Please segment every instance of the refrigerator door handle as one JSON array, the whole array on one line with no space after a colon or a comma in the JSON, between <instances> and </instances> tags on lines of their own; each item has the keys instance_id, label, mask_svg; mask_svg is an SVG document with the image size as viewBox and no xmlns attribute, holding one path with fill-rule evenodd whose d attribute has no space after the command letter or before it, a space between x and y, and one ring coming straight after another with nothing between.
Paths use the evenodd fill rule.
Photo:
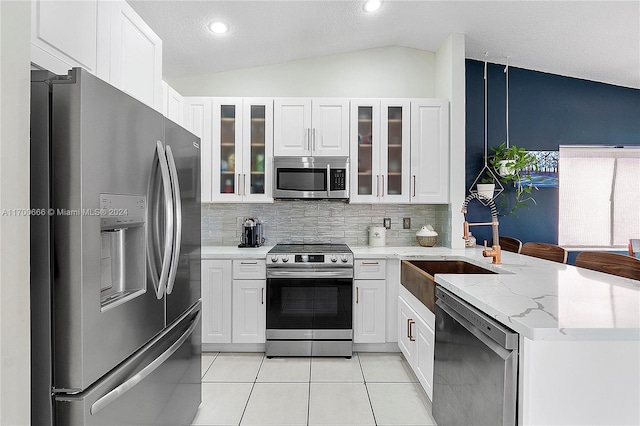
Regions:
<instances>
[{"instance_id":1,"label":"refrigerator door handle","mask_svg":"<svg viewBox=\"0 0 640 426\"><path fill-rule=\"evenodd\" d=\"M138 384L159 367L180 348L183 343L189 338L199 323L202 311L199 311L192 323L179 339L157 358L136 374L126 381L115 388L93 403L90 409L90 413L94 415L115 401L122 396L128 391Z\"/></svg>"},{"instance_id":2,"label":"refrigerator door handle","mask_svg":"<svg viewBox=\"0 0 640 426\"><path fill-rule=\"evenodd\" d=\"M178 175L173 154L169 145L167 145L165 149L166 151L173 192L174 217L175 223L175 231L173 243L172 257L170 267L168 278L166 294L171 294L174 286L178 267L180 252L182 228L182 215L181 196Z\"/></svg>"},{"instance_id":3,"label":"refrigerator door handle","mask_svg":"<svg viewBox=\"0 0 640 426\"><path fill-rule=\"evenodd\" d=\"M148 253L148 260L151 278L156 289L156 298L161 300L165 293L168 277L171 258L174 233L173 204L173 199L169 169L164 148L161 141L157 141L155 158L157 157L162 179L164 196L164 202L165 218L164 223L165 227L164 246L160 275L158 277L158 270L155 259L155 248L152 243L150 249L154 251L153 253ZM151 184L150 186L150 194L156 189ZM159 242L157 242L158 246L156 250L160 251ZM152 171L152 177L155 171L155 165ZM159 193L155 196L159 197ZM155 219L157 222L157 215Z\"/></svg>"}]
</instances>

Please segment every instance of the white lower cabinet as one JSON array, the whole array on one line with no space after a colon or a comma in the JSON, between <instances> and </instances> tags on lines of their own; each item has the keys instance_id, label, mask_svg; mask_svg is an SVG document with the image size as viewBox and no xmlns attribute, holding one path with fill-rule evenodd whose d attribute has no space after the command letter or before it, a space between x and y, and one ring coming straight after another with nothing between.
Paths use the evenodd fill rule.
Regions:
<instances>
[{"instance_id":1,"label":"white lower cabinet","mask_svg":"<svg viewBox=\"0 0 640 426\"><path fill-rule=\"evenodd\" d=\"M232 343L265 343L266 327L266 302L265 298L266 282L266 263L264 259L238 259L233 261L233 285L232 322Z\"/></svg>"},{"instance_id":2,"label":"white lower cabinet","mask_svg":"<svg viewBox=\"0 0 640 426\"><path fill-rule=\"evenodd\" d=\"M355 280L354 315L354 343L385 343L385 323L386 299L385 295L386 289L385 280Z\"/></svg>"},{"instance_id":3,"label":"white lower cabinet","mask_svg":"<svg viewBox=\"0 0 640 426\"><path fill-rule=\"evenodd\" d=\"M202 260L201 290L202 304L202 343L231 343L231 312L232 290L232 260Z\"/></svg>"},{"instance_id":4,"label":"white lower cabinet","mask_svg":"<svg viewBox=\"0 0 640 426\"><path fill-rule=\"evenodd\" d=\"M403 287L399 288L398 307L398 344L401 350L428 396L432 400L433 386L434 342L435 315L430 311L416 298Z\"/></svg>"},{"instance_id":5,"label":"white lower cabinet","mask_svg":"<svg viewBox=\"0 0 640 426\"><path fill-rule=\"evenodd\" d=\"M354 280L353 317L354 343L385 343L386 315L386 289L385 260L363 260L357 259L354 265Z\"/></svg>"},{"instance_id":6,"label":"white lower cabinet","mask_svg":"<svg viewBox=\"0 0 640 426\"><path fill-rule=\"evenodd\" d=\"M266 325L266 288L265 259L251 259L235 260L225 259L223 260L202 260L202 279L201 283L203 310L202 333L202 343L209 344L248 343L265 343Z\"/></svg>"},{"instance_id":7,"label":"white lower cabinet","mask_svg":"<svg viewBox=\"0 0 640 426\"><path fill-rule=\"evenodd\" d=\"M232 339L233 343L265 343L266 318L265 289L266 280L233 280L233 302Z\"/></svg>"}]
</instances>

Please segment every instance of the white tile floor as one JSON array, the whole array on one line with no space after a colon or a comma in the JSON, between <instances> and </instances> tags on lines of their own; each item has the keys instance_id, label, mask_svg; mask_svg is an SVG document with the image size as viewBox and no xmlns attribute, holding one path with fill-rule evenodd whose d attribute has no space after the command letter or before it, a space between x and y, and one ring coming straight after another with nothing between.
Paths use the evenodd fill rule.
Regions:
<instances>
[{"instance_id":1,"label":"white tile floor","mask_svg":"<svg viewBox=\"0 0 640 426\"><path fill-rule=\"evenodd\" d=\"M202 357L202 403L192 425L204 426L241 425L406 425L435 425L431 412L431 404L403 356L398 353L356 353L351 359L339 358L266 358L263 353L205 353Z\"/></svg>"}]
</instances>

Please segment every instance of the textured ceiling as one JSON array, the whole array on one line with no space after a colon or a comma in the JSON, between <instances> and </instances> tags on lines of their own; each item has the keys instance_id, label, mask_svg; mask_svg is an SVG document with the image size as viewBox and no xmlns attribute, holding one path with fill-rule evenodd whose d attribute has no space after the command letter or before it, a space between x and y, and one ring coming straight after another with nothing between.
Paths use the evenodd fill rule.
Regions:
<instances>
[{"instance_id":1,"label":"textured ceiling","mask_svg":"<svg viewBox=\"0 0 640 426\"><path fill-rule=\"evenodd\" d=\"M393 45L436 51L450 33L463 33L466 37L466 58L484 60L487 52L489 62L504 63L507 56L512 66L630 87L640 88L640 1L446 1L386 1L375 14L366 14L362 9L362 1L128 1L163 40L163 74L168 79L206 74L278 63L299 59ZM223 36L214 36L205 28L213 19L222 19L230 25L230 32Z\"/></svg>"}]
</instances>

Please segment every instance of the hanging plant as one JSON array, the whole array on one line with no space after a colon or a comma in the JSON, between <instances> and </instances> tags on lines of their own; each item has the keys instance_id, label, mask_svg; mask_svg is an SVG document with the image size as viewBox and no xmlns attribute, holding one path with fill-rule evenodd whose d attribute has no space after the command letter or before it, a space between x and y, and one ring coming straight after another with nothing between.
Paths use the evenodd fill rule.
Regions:
<instances>
[{"instance_id":1,"label":"hanging plant","mask_svg":"<svg viewBox=\"0 0 640 426\"><path fill-rule=\"evenodd\" d=\"M507 147L506 142L496 147L491 147L493 154L489 156L489 162L499 175L501 182L515 186L515 199L516 203L509 213L513 213L518 209L524 207L529 207L529 202L537 204L532 194L533 189L538 189L534 184L530 174L538 170L536 158L533 154L527 152L524 148L513 145Z\"/></svg>"}]
</instances>

